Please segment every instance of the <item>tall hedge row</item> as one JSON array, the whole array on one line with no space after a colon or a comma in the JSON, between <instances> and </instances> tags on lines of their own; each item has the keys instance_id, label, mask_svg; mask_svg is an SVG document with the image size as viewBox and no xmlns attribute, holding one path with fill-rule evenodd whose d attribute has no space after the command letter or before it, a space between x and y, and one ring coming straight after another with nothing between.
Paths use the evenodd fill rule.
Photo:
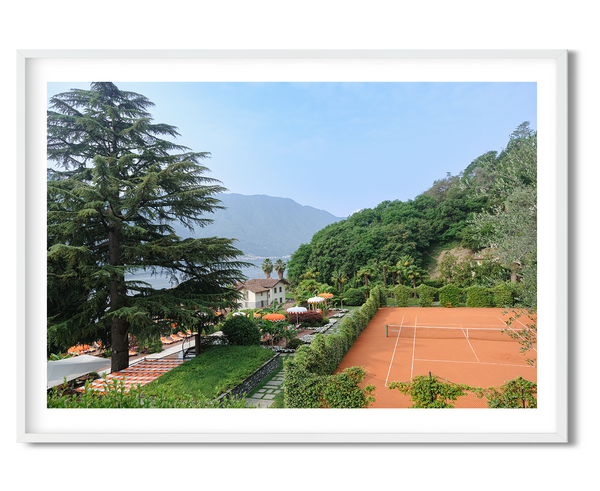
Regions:
<instances>
[{"instance_id":1,"label":"tall hedge row","mask_svg":"<svg viewBox=\"0 0 600 491\"><path fill-rule=\"evenodd\" d=\"M354 342L377 312L382 300L388 297L381 287L377 286L371 289L369 297L363 305L349 316L343 318L338 333L326 336L322 334L316 334L311 344L300 347L293 358L288 358L285 363L284 388L284 403L287 408L312 408L326 406L326 390L329 385L331 377ZM357 400L353 397L348 400Z\"/></svg>"},{"instance_id":2,"label":"tall hedge row","mask_svg":"<svg viewBox=\"0 0 600 491\"><path fill-rule=\"evenodd\" d=\"M416 288L412 288L405 285L401 285L394 287L391 291L396 300L397 307L408 307L410 298L417 294L419 307L431 307L437 294L439 298L439 305L445 307L449 305L453 307L458 307L460 302L466 302L466 307L496 307L501 308L514 306L516 296L518 287L510 283L501 283L492 288L488 288L480 286L474 286L464 289L459 288L452 284L448 284L440 288L435 288L426 284L422 284ZM386 305L382 300L381 305Z\"/></svg>"}]
</instances>

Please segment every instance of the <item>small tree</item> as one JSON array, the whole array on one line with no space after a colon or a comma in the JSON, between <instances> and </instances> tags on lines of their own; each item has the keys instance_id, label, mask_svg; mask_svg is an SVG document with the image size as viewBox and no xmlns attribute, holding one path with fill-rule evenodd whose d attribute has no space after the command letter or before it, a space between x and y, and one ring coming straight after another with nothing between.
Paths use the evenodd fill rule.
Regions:
<instances>
[{"instance_id":1,"label":"small tree","mask_svg":"<svg viewBox=\"0 0 600 491\"><path fill-rule=\"evenodd\" d=\"M471 386L444 381L437 376L430 373L429 375L422 375L416 376L409 382L391 382L388 386L389 390L397 389L404 395L409 394L413 403L412 408L454 408L454 403L459 397L466 395L466 391L472 390Z\"/></svg>"},{"instance_id":2,"label":"small tree","mask_svg":"<svg viewBox=\"0 0 600 491\"><path fill-rule=\"evenodd\" d=\"M260 345L260 341L261 337L259 328L253 320L244 316L232 316L231 318L226 320L222 327L222 331L231 345L236 345L243 346Z\"/></svg>"},{"instance_id":3,"label":"small tree","mask_svg":"<svg viewBox=\"0 0 600 491\"><path fill-rule=\"evenodd\" d=\"M479 397L485 396L487 400L487 406L490 408L537 408L537 383L528 381L519 376L515 379L509 381L497 388L492 387L476 392Z\"/></svg>"}]
</instances>

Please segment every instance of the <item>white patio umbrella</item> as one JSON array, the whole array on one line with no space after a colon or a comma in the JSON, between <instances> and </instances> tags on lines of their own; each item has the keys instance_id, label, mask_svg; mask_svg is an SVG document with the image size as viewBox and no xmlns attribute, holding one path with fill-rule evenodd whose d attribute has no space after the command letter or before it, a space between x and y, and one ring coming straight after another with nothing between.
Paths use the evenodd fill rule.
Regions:
<instances>
[{"instance_id":1,"label":"white patio umbrella","mask_svg":"<svg viewBox=\"0 0 600 491\"><path fill-rule=\"evenodd\" d=\"M62 384L66 376L68 382L69 381L105 367L110 372L110 360L105 359L89 355L80 355L80 356L47 362L47 388Z\"/></svg>"},{"instance_id":2,"label":"white patio umbrella","mask_svg":"<svg viewBox=\"0 0 600 491\"><path fill-rule=\"evenodd\" d=\"M326 300L322 297L312 297L307 300L308 303L312 304L324 302Z\"/></svg>"},{"instance_id":3,"label":"white patio umbrella","mask_svg":"<svg viewBox=\"0 0 600 491\"><path fill-rule=\"evenodd\" d=\"M289 313L296 313L297 315L297 325L298 323L298 314L301 313L306 312L307 310L306 308L302 307L292 307L286 310Z\"/></svg>"}]
</instances>

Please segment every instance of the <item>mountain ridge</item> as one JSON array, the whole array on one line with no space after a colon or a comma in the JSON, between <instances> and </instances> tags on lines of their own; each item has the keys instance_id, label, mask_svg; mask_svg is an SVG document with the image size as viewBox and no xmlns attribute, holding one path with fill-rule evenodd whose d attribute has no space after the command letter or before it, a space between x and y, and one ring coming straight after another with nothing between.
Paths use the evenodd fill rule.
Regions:
<instances>
[{"instance_id":1,"label":"mountain ridge","mask_svg":"<svg viewBox=\"0 0 600 491\"><path fill-rule=\"evenodd\" d=\"M242 251L245 257L289 257L301 244L310 242L314 234L329 224L345 219L345 217L337 217L326 211L307 205L302 205L289 198L275 197L263 194L247 195L236 193L225 193L217 196L224 208L204 216L214 222L202 228L196 228L193 233L181 226L175 225L176 234L185 238L222 237L236 240L233 246Z\"/></svg>"}]
</instances>

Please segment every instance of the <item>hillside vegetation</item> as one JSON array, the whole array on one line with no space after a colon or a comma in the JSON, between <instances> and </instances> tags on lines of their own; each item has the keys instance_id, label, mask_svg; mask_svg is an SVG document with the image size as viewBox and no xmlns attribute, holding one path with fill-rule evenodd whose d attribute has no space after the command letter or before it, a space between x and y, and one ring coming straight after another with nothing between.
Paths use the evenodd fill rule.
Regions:
<instances>
[{"instance_id":1,"label":"hillside vegetation","mask_svg":"<svg viewBox=\"0 0 600 491\"><path fill-rule=\"evenodd\" d=\"M288 278L294 286L308 280L330 285L336 292L381 284L388 286L400 283L415 286L431 277L434 270L438 287L451 282L462 288L477 284L492 287L500 282L522 280L527 286L527 293L520 299L532 306L536 304L537 222L537 135L525 121L512 133L504 150L488 152L476 158L458 176L448 175L436 181L428 190L408 201L384 201L374 208L362 210L343 220L331 224L316 232L310 242L302 244L292 256L288 264ZM448 253L438 266L437 259L442 251L465 248L484 256L477 265L472 255L464 254L461 258Z\"/></svg>"}]
</instances>

